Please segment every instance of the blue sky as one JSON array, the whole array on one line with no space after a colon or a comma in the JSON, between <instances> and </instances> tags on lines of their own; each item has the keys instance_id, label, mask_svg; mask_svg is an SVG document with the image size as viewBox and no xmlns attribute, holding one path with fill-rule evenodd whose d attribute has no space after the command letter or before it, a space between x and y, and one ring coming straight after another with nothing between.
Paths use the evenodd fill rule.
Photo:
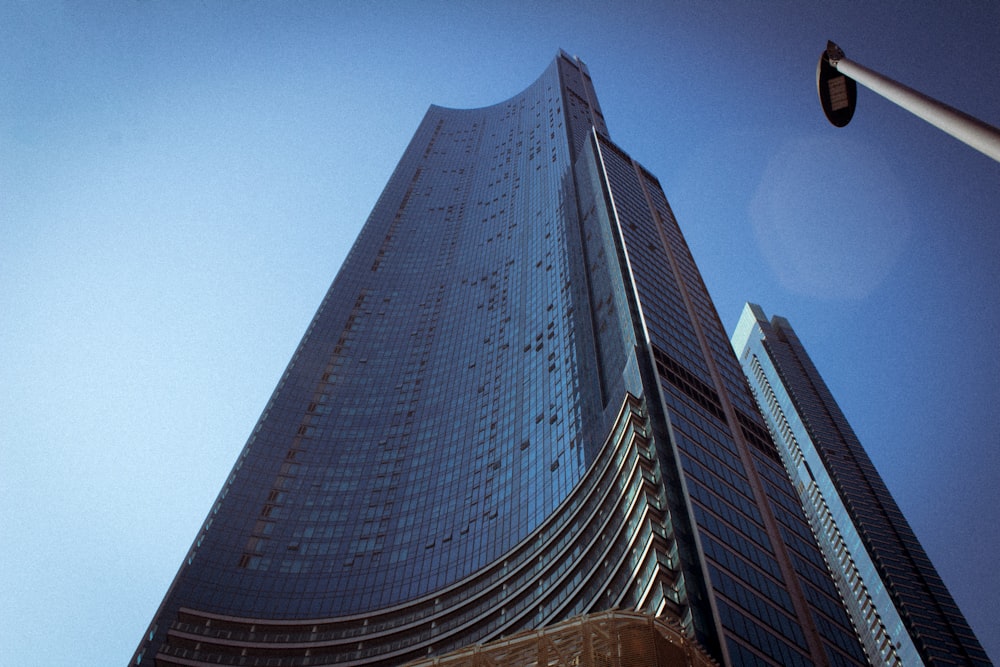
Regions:
<instances>
[{"instance_id":1,"label":"blue sky","mask_svg":"<svg viewBox=\"0 0 1000 667\"><path fill-rule=\"evenodd\" d=\"M828 38L839 42L849 57L999 126L1000 91L989 56L1000 50L1000 7L993 3L803 3L507 2L481 8L468 3L58 2L0 1L0 489L5 547L0 564L0 664L125 664L340 263L429 104L468 108L500 102L533 82L561 47L588 62L613 138L661 179L728 332L748 299L792 322L954 596L993 658L1000 659L1000 637L993 608L1000 591L995 555L1000 547L1000 358L995 349L1000 336L1000 166L864 89L852 124L838 131L823 118L815 94L815 63Z\"/></svg>"}]
</instances>

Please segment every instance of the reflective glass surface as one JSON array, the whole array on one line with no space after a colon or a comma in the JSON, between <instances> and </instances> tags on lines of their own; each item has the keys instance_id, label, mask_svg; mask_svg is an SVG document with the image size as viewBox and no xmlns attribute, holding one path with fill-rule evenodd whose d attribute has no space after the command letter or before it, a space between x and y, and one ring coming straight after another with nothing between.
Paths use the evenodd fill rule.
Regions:
<instances>
[{"instance_id":1,"label":"reflective glass surface","mask_svg":"<svg viewBox=\"0 0 1000 667\"><path fill-rule=\"evenodd\" d=\"M285 371L138 651L168 664L265 664L284 667L331 662L390 664L608 607L632 607L674 619L721 661L778 665L865 662L826 568L657 178L610 141L586 66L564 53L527 90L500 104L471 111L433 107L427 112Z\"/></svg>"},{"instance_id":2,"label":"reflective glass surface","mask_svg":"<svg viewBox=\"0 0 1000 667\"><path fill-rule=\"evenodd\" d=\"M990 664L987 657L892 498L789 323L779 316L769 322L760 306L747 303L732 341L780 451L785 467L796 485L800 502L804 506L868 655L877 664Z\"/></svg>"}]
</instances>

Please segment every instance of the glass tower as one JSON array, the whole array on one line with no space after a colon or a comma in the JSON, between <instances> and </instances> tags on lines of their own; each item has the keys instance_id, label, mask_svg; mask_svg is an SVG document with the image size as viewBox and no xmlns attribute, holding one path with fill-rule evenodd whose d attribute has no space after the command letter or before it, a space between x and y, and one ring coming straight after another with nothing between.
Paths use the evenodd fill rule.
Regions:
<instances>
[{"instance_id":1,"label":"glass tower","mask_svg":"<svg viewBox=\"0 0 1000 667\"><path fill-rule=\"evenodd\" d=\"M480 109L429 108L288 365L133 658L133 665L260 665L397 664L609 609L634 610L672 621L723 665L865 664L866 658L657 179L611 142L587 67L562 51L537 81L506 102Z\"/></svg>"},{"instance_id":2,"label":"glass tower","mask_svg":"<svg viewBox=\"0 0 1000 667\"><path fill-rule=\"evenodd\" d=\"M796 488L865 649L873 665L990 665L988 658L940 578L787 320L776 315L769 323L762 308L747 303L731 340Z\"/></svg>"}]
</instances>

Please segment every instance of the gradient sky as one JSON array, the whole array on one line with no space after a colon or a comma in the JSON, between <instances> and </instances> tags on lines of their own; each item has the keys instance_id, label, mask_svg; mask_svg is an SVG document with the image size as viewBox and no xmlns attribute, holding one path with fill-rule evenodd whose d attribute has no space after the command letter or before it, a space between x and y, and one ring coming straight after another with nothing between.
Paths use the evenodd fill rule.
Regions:
<instances>
[{"instance_id":1,"label":"gradient sky","mask_svg":"<svg viewBox=\"0 0 1000 667\"><path fill-rule=\"evenodd\" d=\"M125 665L334 275L429 104L470 108L500 102L531 84L563 47L591 69L612 138L661 179L728 332L748 299L789 318L988 653L1000 661L996 600L1000 598L1000 385L1000 165L862 88L854 122L839 131L823 118L815 93L815 64L828 39L838 41L849 57L999 126L1000 95L995 58L1000 49L1000 5L994 2L611 2L495 2L481 9L471 3L71 2L0 0L0 497L4 510L0 531L0 664Z\"/></svg>"}]
</instances>

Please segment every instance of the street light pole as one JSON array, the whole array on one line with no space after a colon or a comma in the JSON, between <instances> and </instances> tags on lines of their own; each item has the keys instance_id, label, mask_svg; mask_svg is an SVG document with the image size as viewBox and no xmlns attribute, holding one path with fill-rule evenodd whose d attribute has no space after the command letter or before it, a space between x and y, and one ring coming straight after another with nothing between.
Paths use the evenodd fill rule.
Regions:
<instances>
[{"instance_id":1,"label":"street light pole","mask_svg":"<svg viewBox=\"0 0 1000 667\"><path fill-rule=\"evenodd\" d=\"M820 59L820 70L830 71L823 67L831 68L870 89L1000 163L1000 129L923 94L862 65L847 59L840 47L829 41L827 47ZM820 91L820 95L826 112L827 102ZM831 113L827 111L828 118Z\"/></svg>"}]
</instances>

